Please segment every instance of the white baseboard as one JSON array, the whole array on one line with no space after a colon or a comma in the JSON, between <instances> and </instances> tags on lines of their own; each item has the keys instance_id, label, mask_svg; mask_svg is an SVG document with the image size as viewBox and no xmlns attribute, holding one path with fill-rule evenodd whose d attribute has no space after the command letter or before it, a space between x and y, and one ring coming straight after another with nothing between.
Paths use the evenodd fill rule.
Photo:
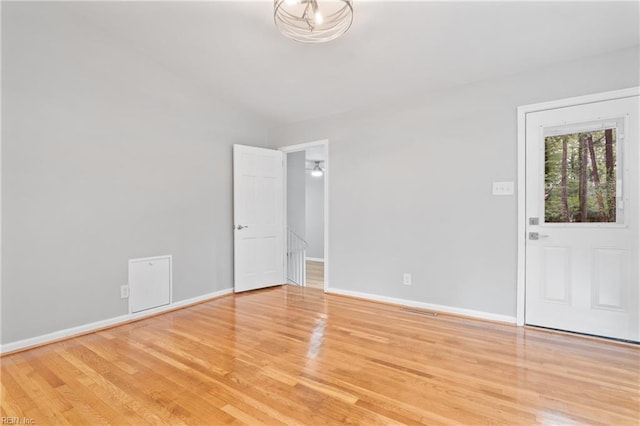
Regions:
<instances>
[{"instance_id":1,"label":"white baseboard","mask_svg":"<svg viewBox=\"0 0 640 426\"><path fill-rule=\"evenodd\" d=\"M516 316L511 316L496 314L480 311L421 302L378 295L358 292L333 288L329 288L325 292L340 295L349 296L376 301L406 306L459 315L479 319L515 324L516 320Z\"/></svg>"},{"instance_id":2,"label":"white baseboard","mask_svg":"<svg viewBox=\"0 0 640 426\"><path fill-rule=\"evenodd\" d=\"M233 292L233 288L229 288L188 299L179 301L166 305L136 313L123 315L112 318L57 331L43 335L18 341L8 343L0 346L0 354L42 345L47 343L88 333L120 324L171 311L190 305L216 298L229 294Z\"/></svg>"},{"instance_id":3,"label":"white baseboard","mask_svg":"<svg viewBox=\"0 0 640 426\"><path fill-rule=\"evenodd\" d=\"M324 258L320 258L312 257L307 256L306 259L307 260L319 262L324 262Z\"/></svg>"}]
</instances>

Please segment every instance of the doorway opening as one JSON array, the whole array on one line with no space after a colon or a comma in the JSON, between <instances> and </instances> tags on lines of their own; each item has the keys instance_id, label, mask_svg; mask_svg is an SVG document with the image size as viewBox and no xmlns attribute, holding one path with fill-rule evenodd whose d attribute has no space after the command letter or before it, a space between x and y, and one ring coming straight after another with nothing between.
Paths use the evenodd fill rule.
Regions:
<instances>
[{"instance_id":1,"label":"doorway opening","mask_svg":"<svg viewBox=\"0 0 640 426\"><path fill-rule=\"evenodd\" d=\"M285 224L286 232L284 257L287 284L295 285L324 290L328 289L328 141L325 140L280 148L285 154Z\"/></svg>"}]
</instances>

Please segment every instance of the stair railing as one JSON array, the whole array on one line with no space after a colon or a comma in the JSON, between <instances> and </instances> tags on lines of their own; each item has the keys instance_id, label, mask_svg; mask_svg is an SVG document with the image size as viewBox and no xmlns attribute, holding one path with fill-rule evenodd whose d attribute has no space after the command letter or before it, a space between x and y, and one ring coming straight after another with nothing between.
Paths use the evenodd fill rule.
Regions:
<instances>
[{"instance_id":1,"label":"stair railing","mask_svg":"<svg viewBox=\"0 0 640 426\"><path fill-rule=\"evenodd\" d=\"M308 247L308 243L299 235L287 227L287 278L288 282L301 286L306 286L306 250Z\"/></svg>"}]
</instances>

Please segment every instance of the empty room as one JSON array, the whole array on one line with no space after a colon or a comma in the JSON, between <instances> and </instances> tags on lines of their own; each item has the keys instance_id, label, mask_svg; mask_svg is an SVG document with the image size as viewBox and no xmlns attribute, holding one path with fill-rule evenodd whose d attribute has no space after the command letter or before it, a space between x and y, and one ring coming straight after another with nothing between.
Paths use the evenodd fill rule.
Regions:
<instances>
[{"instance_id":1,"label":"empty room","mask_svg":"<svg viewBox=\"0 0 640 426\"><path fill-rule=\"evenodd\" d=\"M639 425L640 416L640 1L424 1L332 0L184 1L1 1L0 259L0 423L19 425L222 425L414 425L545 424Z\"/></svg>"}]
</instances>

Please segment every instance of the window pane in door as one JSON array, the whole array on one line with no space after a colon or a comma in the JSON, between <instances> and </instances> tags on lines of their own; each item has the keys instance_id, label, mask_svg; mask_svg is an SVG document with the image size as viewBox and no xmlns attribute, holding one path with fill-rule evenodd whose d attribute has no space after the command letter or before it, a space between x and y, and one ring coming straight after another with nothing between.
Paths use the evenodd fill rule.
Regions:
<instances>
[{"instance_id":1,"label":"window pane in door","mask_svg":"<svg viewBox=\"0 0 640 426\"><path fill-rule=\"evenodd\" d=\"M617 199L616 195L617 177L617 128L600 128L600 130L583 131L565 134L557 133L545 136L545 183L544 187L545 223L578 223L582 222L617 223Z\"/></svg>"}]
</instances>

